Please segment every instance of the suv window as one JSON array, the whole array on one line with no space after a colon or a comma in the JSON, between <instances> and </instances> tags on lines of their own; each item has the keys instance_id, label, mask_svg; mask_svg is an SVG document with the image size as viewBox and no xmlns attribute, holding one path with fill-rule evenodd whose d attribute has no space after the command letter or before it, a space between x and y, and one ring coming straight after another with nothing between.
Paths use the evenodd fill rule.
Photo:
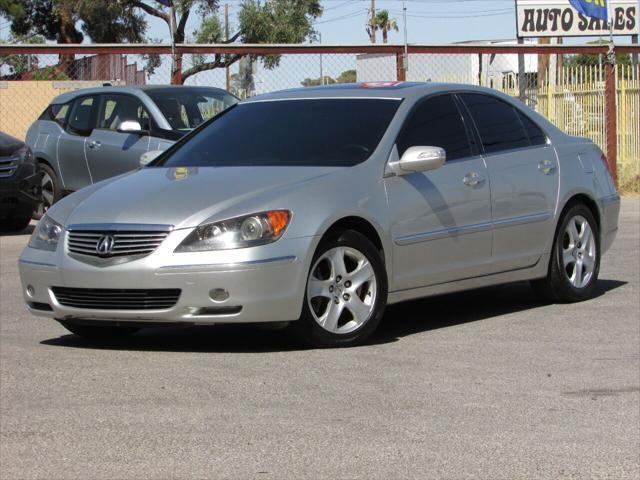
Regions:
<instances>
[{"instance_id":1,"label":"suv window","mask_svg":"<svg viewBox=\"0 0 640 480\"><path fill-rule=\"evenodd\" d=\"M546 144L546 136L542 130L528 117L519 110L517 112L523 125L529 139L532 145L541 145Z\"/></svg>"},{"instance_id":2,"label":"suv window","mask_svg":"<svg viewBox=\"0 0 640 480\"><path fill-rule=\"evenodd\" d=\"M88 135L93 126L92 115L93 108L96 102L96 97L83 97L74 101L67 125L70 132L75 134L84 135Z\"/></svg>"},{"instance_id":3,"label":"suv window","mask_svg":"<svg viewBox=\"0 0 640 480\"><path fill-rule=\"evenodd\" d=\"M147 111L139 100L129 95L103 95L98 117L98 129L117 130L123 121L135 121L139 122L143 130L149 130L150 125L149 116Z\"/></svg>"},{"instance_id":4,"label":"suv window","mask_svg":"<svg viewBox=\"0 0 640 480\"><path fill-rule=\"evenodd\" d=\"M398 152L400 156L411 146L436 146L445 149L447 160L453 160L471 155L471 148L462 117L451 95L447 94L429 98L418 105L403 128L397 140Z\"/></svg>"},{"instance_id":5,"label":"suv window","mask_svg":"<svg viewBox=\"0 0 640 480\"><path fill-rule=\"evenodd\" d=\"M235 104L238 100L233 96L222 90L203 88L178 89L174 88L161 88L146 91L147 94L159 108L173 130L186 132L191 130Z\"/></svg>"},{"instance_id":6,"label":"suv window","mask_svg":"<svg viewBox=\"0 0 640 480\"><path fill-rule=\"evenodd\" d=\"M486 153L492 153L531 145L515 108L511 105L491 95L481 94L464 93L460 95L470 112L480 135L483 146Z\"/></svg>"}]
</instances>

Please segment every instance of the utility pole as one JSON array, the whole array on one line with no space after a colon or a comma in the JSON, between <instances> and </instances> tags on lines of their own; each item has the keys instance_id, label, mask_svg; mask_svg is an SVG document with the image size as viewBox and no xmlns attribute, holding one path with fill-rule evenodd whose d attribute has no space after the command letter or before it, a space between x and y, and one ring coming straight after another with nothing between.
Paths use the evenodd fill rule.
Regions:
<instances>
[{"instance_id":1,"label":"utility pole","mask_svg":"<svg viewBox=\"0 0 640 480\"><path fill-rule=\"evenodd\" d=\"M371 0L371 8L370 15L371 13L370 22L370 40L372 44L376 44L376 30L375 19L376 13L375 0Z\"/></svg>"},{"instance_id":2,"label":"utility pole","mask_svg":"<svg viewBox=\"0 0 640 480\"><path fill-rule=\"evenodd\" d=\"M229 7L227 3L225 3L224 8L224 18L225 40L228 41L229 39ZM230 70L228 64L225 68L226 90L229 91L230 89Z\"/></svg>"}]
</instances>

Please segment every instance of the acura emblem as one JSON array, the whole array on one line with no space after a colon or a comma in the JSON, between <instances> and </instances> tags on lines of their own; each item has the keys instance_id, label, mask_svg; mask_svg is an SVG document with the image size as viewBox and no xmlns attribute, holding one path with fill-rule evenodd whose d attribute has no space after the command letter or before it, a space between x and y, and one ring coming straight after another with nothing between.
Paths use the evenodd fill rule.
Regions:
<instances>
[{"instance_id":1,"label":"acura emblem","mask_svg":"<svg viewBox=\"0 0 640 480\"><path fill-rule=\"evenodd\" d=\"M99 256L107 256L111 253L115 243L114 237L110 235L102 235L99 239L96 245L96 251Z\"/></svg>"}]
</instances>

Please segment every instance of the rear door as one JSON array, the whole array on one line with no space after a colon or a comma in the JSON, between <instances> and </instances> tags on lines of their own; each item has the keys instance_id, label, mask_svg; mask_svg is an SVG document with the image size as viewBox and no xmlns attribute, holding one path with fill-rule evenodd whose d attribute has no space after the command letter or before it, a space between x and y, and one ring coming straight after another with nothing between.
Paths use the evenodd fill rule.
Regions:
<instances>
[{"instance_id":1,"label":"rear door","mask_svg":"<svg viewBox=\"0 0 640 480\"><path fill-rule=\"evenodd\" d=\"M59 137L57 149L57 158L60 169L60 174L63 187L67 190L77 190L92 183L91 175L88 167L86 155L86 141L95 126L95 113L98 101L98 97L94 95L81 97L74 100L71 106L68 118L66 122L64 131Z\"/></svg>"},{"instance_id":2,"label":"rear door","mask_svg":"<svg viewBox=\"0 0 640 480\"><path fill-rule=\"evenodd\" d=\"M90 171L94 182L100 181L125 172L138 168L141 155L149 150L150 142L149 132L150 128L150 119L149 114L140 100L133 96L124 94L102 94L97 116L97 125L88 139L87 146L87 157ZM137 121L146 133L143 134L117 131L124 121Z\"/></svg>"},{"instance_id":3,"label":"rear door","mask_svg":"<svg viewBox=\"0 0 640 480\"><path fill-rule=\"evenodd\" d=\"M506 101L490 94L462 93L458 95L469 111L479 134L484 151L483 156L487 166L491 185L492 198L493 244L493 271L497 272L532 266L539 260L554 228L554 219L559 183L558 167L555 152L543 131L524 113Z\"/></svg>"},{"instance_id":4,"label":"rear door","mask_svg":"<svg viewBox=\"0 0 640 480\"><path fill-rule=\"evenodd\" d=\"M397 153L400 157L408 147L415 146L436 146L444 148L447 158L444 165L436 170L386 178L385 182L390 212L393 245L394 289L404 289L437 284L484 274L490 266L491 252L491 223L490 192L486 168L453 95L443 94L427 98L417 105L409 116L396 142Z\"/></svg>"}]
</instances>

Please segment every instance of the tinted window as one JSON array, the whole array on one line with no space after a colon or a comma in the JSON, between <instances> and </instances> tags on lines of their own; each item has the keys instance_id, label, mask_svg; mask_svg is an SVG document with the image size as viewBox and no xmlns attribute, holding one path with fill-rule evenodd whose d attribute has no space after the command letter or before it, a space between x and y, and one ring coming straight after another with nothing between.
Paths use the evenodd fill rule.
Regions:
<instances>
[{"instance_id":1,"label":"tinted window","mask_svg":"<svg viewBox=\"0 0 640 480\"><path fill-rule=\"evenodd\" d=\"M532 145L539 145L546 144L546 137L542 130L531 120L525 115L522 112L518 111L518 114L521 120L528 137Z\"/></svg>"},{"instance_id":2,"label":"tinted window","mask_svg":"<svg viewBox=\"0 0 640 480\"><path fill-rule=\"evenodd\" d=\"M461 115L451 95L441 95L422 102L413 112L398 138L397 142L398 152L400 156L411 146L436 146L445 149L447 161L471 155L471 151L468 138Z\"/></svg>"},{"instance_id":3,"label":"tinted window","mask_svg":"<svg viewBox=\"0 0 640 480\"><path fill-rule=\"evenodd\" d=\"M123 121L137 121L141 126L143 130L149 130L149 115L140 101L133 97L126 95L104 95L98 118L98 128L113 130L117 130Z\"/></svg>"},{"instance_id":4,"label":"tinted window","mask_svg":"<svg viewBox=\"0 0 640 480\"><path fill-rule=\"evenodd\" d=\"M95 101L95 97L85 97L74 101L68 123L68 128L72 133L83 134L87 134L92 127L92 111Z\"/></svg>"},{"instance_id":5,"label":"tinted window","mask_svg":"<svg viewBox=\"0 0 640 480\"><path fill-rule=\"evenodd\" d=\"M530 145L528 138L514 108L507 103L491 95L473 94L460 94L470 112L478 129L485 152L490 153L516 148L525 147Z\"/></svg>"},{"instance_id":6,"label":"tinted window","mask_svg":"<svg viewBox=\"0 0 640 480\"><path fill-rule=\"evenodd\" d=\"M215 90L204 88L187 88L183 89L171 88L169 89L151 89L145 92L156 104L174 130L187 131L193 129L226 109L238 101L234 96L222 90Z\"/></svg>"},{"instance_id":7,"label":"tinted window","mask_svg":"<svg viewBox=\"0 0 640 480\"><path fill-rule=\"evenodd\" d=\"M399 101L378 99L318 99L271 101L240 104L226 111L171 152L158 163L167 166L351 166L367 159L376 148L399 105Z\"/></svg>"}]
</instances>

